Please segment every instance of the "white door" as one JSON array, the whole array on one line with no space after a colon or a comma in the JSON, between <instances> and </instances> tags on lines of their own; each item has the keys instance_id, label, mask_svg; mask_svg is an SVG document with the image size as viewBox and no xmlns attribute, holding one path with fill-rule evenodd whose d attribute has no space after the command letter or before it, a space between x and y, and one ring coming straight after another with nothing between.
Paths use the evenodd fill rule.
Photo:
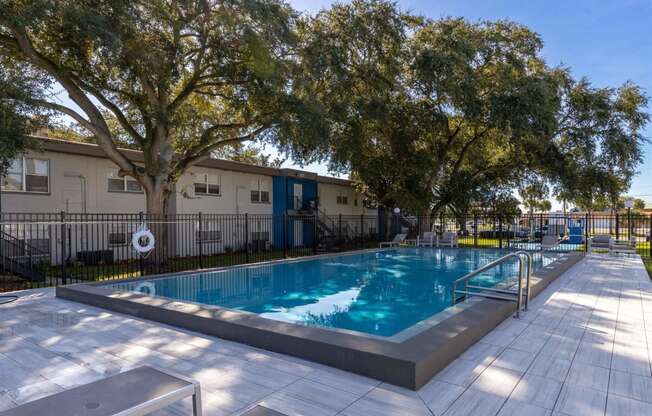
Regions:
<instances>
[{"instance_id":1,"label":"white door","mask_svg":"<svg viewBox=\"0 0 652 416\"><path fill-rule=\"evenodd\" d=\"M73 177L69 175L61 178L62 190L61 194L63 206L65 211L71 213L80 213L84 211L83 200L83 194L85 191L84 187L85 185L84 180L80 177Z\"/></svg>"},{"instance_id":2,"label":"white door","mask_svg":"<svg viewBox=\"0 0 652 416\"><path fill-rule=\"evenodd\" d=\"M303 188L302 184L296 184L296 182L293 186L294 198L294 207L292 207L296 210L301 209L302 205L302 194Z\"/></svg>"},{"instance_id":3,"label":"white door","mask_svg":"<svg viewBox=\"0 0 652 416\"><path fill-rule=\"evenodd\" d=\"M294 235L293 243L294 247L302 247L303 245L303 222L301 218L299 217L294 217L292 221L293 221Z\"/></svg>"},{"instance_id":4,"label":"white door","mask_svg":"<svg viewBox=\"0 0 652 416\"><path fill-rule=\"evenodd\" d=\"M250 201L250 193L245 186L236 186L236 214L243 214L247 212L247 208Z\"/></svg>"}]
</instances>

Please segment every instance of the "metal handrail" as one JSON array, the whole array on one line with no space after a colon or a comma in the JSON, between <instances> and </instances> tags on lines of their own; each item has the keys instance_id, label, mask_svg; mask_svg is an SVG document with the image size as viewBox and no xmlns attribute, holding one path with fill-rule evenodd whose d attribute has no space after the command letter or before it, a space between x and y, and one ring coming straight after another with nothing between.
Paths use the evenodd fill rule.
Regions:
<instances>
[{"instance_id":1,"label":"metal handrail","mask_svg":"<svg viewBox=\"0 0 652 416\"><path fill-rule=\"evenodd\" d=\"M453 282L452 293L452 300L454 305L456 302L456 294L459 292L464 293L467 299L469 294L478 296L504 298L506 297L478 294L480 293L469 293L468 288L476 289L481 288L476 286L469 286L468 281L472 278L503 263L508 260L515 257L519 258L519 271L518 288L516 293L502 289L490 288L486 288L482 287L481 290L490 292L516 294L517 309L516 316L518 317L522 307L523 295L523 279L525 278L525 309L526 311L529 303L531 288L531 277L533 261L530 253L521 250L516 252L510 253L473 271L462 277L457 279ZM464 290L457 290L457 285L464 282ZM525 258L527 261L527 272L525 265Z\"/></svg>"}]
</instances>

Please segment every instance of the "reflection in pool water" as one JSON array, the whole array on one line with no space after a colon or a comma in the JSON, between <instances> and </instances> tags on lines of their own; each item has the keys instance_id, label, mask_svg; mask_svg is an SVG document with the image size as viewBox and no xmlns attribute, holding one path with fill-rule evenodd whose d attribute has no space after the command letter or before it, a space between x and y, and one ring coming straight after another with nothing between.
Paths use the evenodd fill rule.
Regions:
<instances>
[{"instance_id":1,"label":"reflection in pool water","mask_svg":"<svg viewBox=\"0 0 652 416\"><path fill-rule=\"evenodd\" d=\"M391 336L451 306L451 287L454 280L505 254L505 250L467 249L401 248L389 250L323 257L309 260L279 263L176 276L150 280L158 296L252 312L266 318L295 323L340 328L382 336ZM472 279L473 285L492 286L498 283L516 281L518 273L518 260L514 259ZM552 253L533 253L535 270L551 262L559 255ZM121 291L136 291L141 281L105 285Z\"/></svg>"}]
</instances>

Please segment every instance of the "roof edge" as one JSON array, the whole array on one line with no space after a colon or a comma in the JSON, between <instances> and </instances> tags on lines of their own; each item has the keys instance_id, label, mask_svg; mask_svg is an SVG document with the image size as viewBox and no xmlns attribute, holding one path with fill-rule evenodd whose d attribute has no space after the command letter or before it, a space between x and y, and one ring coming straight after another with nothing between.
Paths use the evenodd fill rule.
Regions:
<instances>
[{"instance_id":1,"label":"roof edge","mask_svg":"<svg viewBox=\"0 0 652 416\"><path fill-rule=\"evenodd\" d=\"M231 171L272 176L282 176L302 178L316 181L321 183L351 186L352 181L345 179L320 175L314 172L306 171L290 168L278 168L254 165L241 162L222 159L208 159L199 163L195 166ZM72 141L56 138L33 135L31 137L38 140L43 146L43 150L53 152L109 159L101 148L96 144ZM134 162L144 162L142 151L124 148L118 148L119 152Z\"/></svg>"}]
</instances>

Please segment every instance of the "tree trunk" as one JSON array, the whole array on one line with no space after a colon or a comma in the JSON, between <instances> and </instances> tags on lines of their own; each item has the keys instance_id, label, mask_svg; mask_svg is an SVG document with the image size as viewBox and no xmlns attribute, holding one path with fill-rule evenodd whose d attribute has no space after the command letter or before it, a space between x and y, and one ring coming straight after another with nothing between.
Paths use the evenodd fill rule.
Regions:
<instances>
[{"instance_id":1,"label":"tree trunk","mask_svg":"<svg viewBox=\"0 0 652 416\"><path fill-rule=\"evenodd\" d=\"M174 235L175 229L174 218L168 218L168 212L170 205L170 199L174 194L169 192L163 184L160 183L149 189L145 188L146 196L146 223L155 238L155 248L147 255L148 272L153 273L162 273L174 270L164 267L170 263L166 260L174 256L175 249L169 244L174 240L169 237Z\"/></svg>"},{"instance_id":2,"label":"tree trunk","mask_svg":"<svg viewBox=\"0 0 652 416\"><path fill-rule=\"evenodd\" d=\"M146 211L149 216L156 217L162 217L168 214L169 204L170 206L170 200L172 193L166 190L164 184L156 184L150 189L145 188L146 200Z\"/></svg>"}]
</instances>

